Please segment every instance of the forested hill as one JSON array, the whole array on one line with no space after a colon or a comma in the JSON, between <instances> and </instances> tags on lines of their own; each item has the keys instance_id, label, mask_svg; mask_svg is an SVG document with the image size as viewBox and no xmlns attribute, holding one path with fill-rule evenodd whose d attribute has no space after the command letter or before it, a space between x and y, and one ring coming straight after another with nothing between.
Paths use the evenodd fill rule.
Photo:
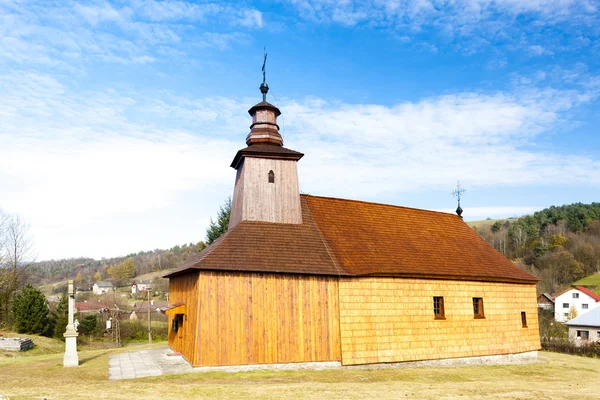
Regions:
<instances>
[{"instance_id":1,"label":"forested hill","mask_svg":"<svg viewBox=\"0 0 600 400\"><path fill-rule=\"evenodd\" d=\"M52 283L76 278L77 284L81 286L92 285L95 281L109 279L117 283L125 282L134 277L156 271L171 269L187 258L205 247L204 241L196 244L190 243L164 250L158 249L151 251L143 251L132 253L122 257L104 258L97 260L90 258L74 258L36 262L28 267L28 280L37 285Z\"/></svg>"},{"instance_id":2,"label":"forested hill","mask_svg":"<svg viewBox=\"0 0 600 400\"><path fill-rule=\"evenodd\" d=\"M542 292L556 292L583 277L600 271L600 203L585 204L577 203L569 205L549 207L530 215L516 219L499 220L491 224L474 225L474 229L486 240L507 257L515 261L525 269L542 279L537 289Z\"/></svg>"}]
</instances>

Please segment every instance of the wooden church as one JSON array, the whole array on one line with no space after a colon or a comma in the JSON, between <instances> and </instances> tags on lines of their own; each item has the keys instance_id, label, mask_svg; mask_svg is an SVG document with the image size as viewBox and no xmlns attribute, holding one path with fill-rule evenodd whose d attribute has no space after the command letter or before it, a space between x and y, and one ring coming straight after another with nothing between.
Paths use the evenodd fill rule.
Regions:
<instances>
[{"instance_id":1,"label":"wooden church","mask_svg":"<svg viewBox=\"0 0 600 400\"><path fill-rule=\"evenodd\" d=\"M305 195L299 193L297 165L304 154L284 147L277 122L281 110L266 101L267 85L262 83L263 101L249 109L252 121L245 148L238 151L230 166L237 171L228 231L198 255L167 275L170 279L169 346L180 353L194 366L213 366L336 361L346 365L487 356L523 353L533 355L540 347L537 316L536 278L518 268L477 235L458 215L361 201Z\"/></svg>"}]
</instances>

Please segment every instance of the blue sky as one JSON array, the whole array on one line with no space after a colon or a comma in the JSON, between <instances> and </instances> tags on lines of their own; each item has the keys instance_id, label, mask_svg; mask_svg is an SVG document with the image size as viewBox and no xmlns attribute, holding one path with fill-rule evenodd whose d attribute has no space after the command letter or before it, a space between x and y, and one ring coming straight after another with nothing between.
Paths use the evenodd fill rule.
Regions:
<instances>
[{"instance_id":1,"label":"blue sky","mask_svg":"<svg viewBox=\"0 0 600 400\"><path fill-rule=\"evenodd\" d=\"M234 171L228 166L237 149L243 147L250 122L247 109L259 100L263 46L267 46L269 99L283 110L280 124L287 147L306 153L299 166L301 191L317 195L352 198L452 212L457 205L450 194L459 179L467 190L462 202L466 219L522 215L550 205L600 200L600 105L600 2L588 0L394 0L360 1L298 0L270 2L149 1L0 1L0 207L6 212L20 214L30 222L39 259L79 256L106 257L201 240L210 217L233 189Z\"/></svg>"}]
</instances>

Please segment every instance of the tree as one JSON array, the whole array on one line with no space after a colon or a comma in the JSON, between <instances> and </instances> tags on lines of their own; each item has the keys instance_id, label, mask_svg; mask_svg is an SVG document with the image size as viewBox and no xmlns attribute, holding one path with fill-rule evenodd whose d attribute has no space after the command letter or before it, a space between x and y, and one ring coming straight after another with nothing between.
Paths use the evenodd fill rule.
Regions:
<instances>
[{"instance_id":1,"label":"tree","mask_svg":"<svg viewBox=\"0 0 600 400\"><path fill-rule=\"evenodd\" d=\"M78 331L85 335L88 335L90 343L92 335L98 331L98 319L96 314L86 314L80 322L78 327Z\"/></svg>"},{"instance_id":2,"label":"tree","mask_svg":"<svg viewBox=\"0 0 600 400\"><path fill-rule=\"evenodd\" d=\"M134 260L131 256L118 266L118 277L122 279L126 279L133 278L135 275L135 267Z\"/></svg>"},{"instance_id":3,"label":"tree","mask_svg":"<svg viewBox=\"0 0 600 400\"><path fill-rule=\"evenodd\" d=\"M99 271L97 271L94 275L94 280L97 282L102 280L102 277Z\"/></svg>"},{"instance_id":4,"label":"tree","mask_svg":"<svg viewBox=\"0 0 600 400\"><path fill-rule=\"evenodd\" d=\"M15 321L15 327L18 333L42 334L47 330L49 322L48 317L49 310L45 297L41 291L30 284L26 284L14 297L12 308Z\"/></svg>"},{"instance_id":5,"label":"tree","mask_svg":"<svg viewBox=\"0 0 600 400\"><path fill-rule=\"evenodd\" d=\"M83 277L81 273L82 272L78 272L76 276L75 282L76 281L77 283L81 283L83 281Z\"/></svg>"},{"instance_id":6,"label":"tree","mask_svg":"<svg viewBox=\"0 0 600 400\"><path fill-rule=\"evenodd\" d=\"M65 333L68 322L68 303L69 297L66 292L62 294L58 304L56 308L56 319L53 336L58 339L64 340L63 334Z\"/></svg>"},{"instance_id":7,"label":"tree","mask_svg":"<svg viewBox=\"0 0 600 400\"><path fill-rule=\"evenodd\" d=\"M549 245L548 246L549 249L553 250L564 247L568 242L568 239L564 236L560 234L555 234L551 236Z\"/></svg>"},{"instance_id":8,"label":"tree","mask_svg":"<svg viewBox=\"0 0 600 400\"><path fill-rule=\"evenodd\" d=\"M4 213L0 209L0 324L8 322L9 316L14 295L17 291L25 282L27 269L33 262L35 258L33 252L32 242L30 237L28 224L17 215L10 216Z\"/></svg>"},{"instance_id":9,"label":"tree","mask_svg":"<svg viewBox=\"0 0 600 400\"><path fill-rule=\"evenodd\" d=\"M211 217L209 226L206 232L206 244L210 244L226 232L227 232L228 228L231 210L231 198L228 198L225 202L219 209L216 222Z\"/></svg>"},{"instance_id":10,"label":"tree","mask_svg":"<svg viewBox=\"0 0 600 400\"><path fill-rule=\"evenodd\" d=\"M500 221L496 221L491 227L492 232L498 232L502 227L502 223Z\"/></svg>"}]
</instances>

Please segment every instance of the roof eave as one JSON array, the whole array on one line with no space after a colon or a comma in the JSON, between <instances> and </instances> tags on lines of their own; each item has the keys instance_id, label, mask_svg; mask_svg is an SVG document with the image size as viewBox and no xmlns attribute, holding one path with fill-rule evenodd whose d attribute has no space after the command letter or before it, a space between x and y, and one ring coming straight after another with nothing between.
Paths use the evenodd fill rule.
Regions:
<instances>
[{"instance_id":1,"label":"roof eave","mask_svg":"<svg viewBox=\"0 0 600 400\"><path fill-rule=\"evenodd\" d=\"M259 158L272 159L280 159L297 161L301 159L304 155L303 153L292 154L288 153L279 153L257 152L250 152L242 150L239 150L236 154L230 166L231 167L237 170L240 164L245 157Z\"/></svg>"}]
</instances>

